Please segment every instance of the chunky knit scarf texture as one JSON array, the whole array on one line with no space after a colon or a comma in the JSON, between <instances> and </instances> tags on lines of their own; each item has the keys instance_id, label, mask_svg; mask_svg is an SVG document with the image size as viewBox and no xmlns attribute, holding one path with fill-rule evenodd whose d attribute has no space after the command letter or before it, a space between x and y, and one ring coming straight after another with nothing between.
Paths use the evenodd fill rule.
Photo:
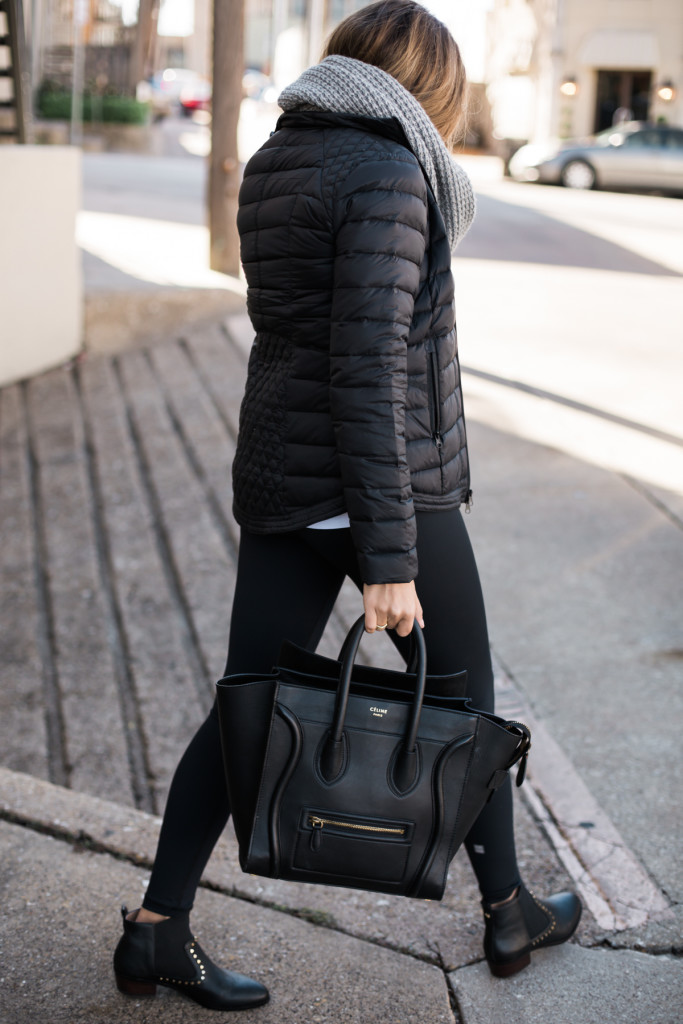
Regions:
<instances>
[{"instance_id":1,"label":"chunky knit scarf texture","mask_svg":"<svg viewBox=\"0 0 683 1024\"><path fill-rule=\"evenodd\" d=\"M385 118L397 118L428 179L445 222L452 251L468 231L474 217L476 205L472 184L466 172L455 162L434 125L417 99L394 78L379 68L345 56L332 55L307 70L281 93L278 102L284 111L312 109Z\"/></svg>"}]
</instances>

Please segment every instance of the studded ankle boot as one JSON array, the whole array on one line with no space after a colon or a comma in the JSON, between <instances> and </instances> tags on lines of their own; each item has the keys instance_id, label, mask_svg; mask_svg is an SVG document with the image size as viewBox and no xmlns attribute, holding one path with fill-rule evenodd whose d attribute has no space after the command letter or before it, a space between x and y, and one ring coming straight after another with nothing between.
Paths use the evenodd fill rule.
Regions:
<instances>
[{"instance_id":1,"label":"studded ankle boot","mask_svg":"<svg viewBox=\"0 0 683 1024\"><path fill-rule=\"evenodd\" d=\"M157 985L173 988L205 1008L217 1010L251 1009L266 1003L269 997L268 991L263 985L240 974L230 972L215 965L203 951L190 931L189 914L172 917L154 924L138 922L128 918L127 907L121 907L124 932L115 950L114 965L117 987L125 994L138 997L155 995Z\"/></svg>"},{"instance_id":2,"label":"studded ankle boot","mask_svg":"<svg viewBox=\"0 0 683 1024\"><path fill-rule=\"evenodd\" d=\"M529 965L531 951L560 944L568 940L577 929L583 907L575 893L563 892L541 900L521 885L509 900L498 904L482 903L485 920L484 952L492 974L498 977L509 977Z\"/></svg>"}]
</instances>

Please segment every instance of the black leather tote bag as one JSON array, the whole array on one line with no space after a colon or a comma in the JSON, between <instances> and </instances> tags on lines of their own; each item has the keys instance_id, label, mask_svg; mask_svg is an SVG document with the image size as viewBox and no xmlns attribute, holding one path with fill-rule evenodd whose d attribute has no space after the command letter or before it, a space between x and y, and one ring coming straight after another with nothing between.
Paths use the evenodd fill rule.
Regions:
<instances>
[{"instance_id":1,"label":"black leather tote bag","mask_svg":"<svg viewBox=\"0 0 683 1024\"><path fill-rule=\"evenodd\" d=\"M524 725L473 709L464 697L448 695L462 689L462 676L431 678L428 693L424 639L417 625L412 633L417 652L416 675L353 665L364 628L363 616L353 626L342 649L341 663L285 645L282 661L270 675L232 675L217 683L217 699L226 774L243 871L288 880L343 886L438 900L443 896L449 864L487 800L519 761L518 784L522 781L531 736Z\"/></svg>"}]
</instances>

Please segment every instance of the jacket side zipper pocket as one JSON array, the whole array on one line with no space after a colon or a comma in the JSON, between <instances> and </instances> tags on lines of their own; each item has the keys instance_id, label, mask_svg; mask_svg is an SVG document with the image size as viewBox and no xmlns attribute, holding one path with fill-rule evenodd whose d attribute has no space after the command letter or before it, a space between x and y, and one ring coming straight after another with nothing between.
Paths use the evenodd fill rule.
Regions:
<instances>
[{"instance_id":1,"label":"jacket side zipper pocket","mask_svg":"<svg viewBox=\"0 0 683 1024\"><path fill-rule=\"evenodd\" d=\"M443 444L441 433L441 414L439 384L439 375L438 358L433 340L428 340L425 346L427 357L428 399L430 415L430 427L432 439L439 452Z\"/></svg>"},{"instance_id":2,"label":"jacket side zipper pocket","mask_svg":"<svg viewBox=\"0 0 683 1024\"><path fill-rule=\"evenodd\" d=\"M469 457L469 451L467 448L467 472L465 502L465 512L470 513L473 505L473 493L471 487L471 483ZM464 398L462 390L462 372L458 355L457 350L455 356L458 373L458 379L460 391L462 407L461 412L465 437L465 443L467 446L467 430L464 407Z\"/></svg>"}]
</instances>

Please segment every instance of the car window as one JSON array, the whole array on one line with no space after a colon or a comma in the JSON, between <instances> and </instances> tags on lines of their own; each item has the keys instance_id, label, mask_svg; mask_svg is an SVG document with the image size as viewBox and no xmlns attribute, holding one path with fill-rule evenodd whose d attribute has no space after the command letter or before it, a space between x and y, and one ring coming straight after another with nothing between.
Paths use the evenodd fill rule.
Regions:
<instances>
[{"instance_id":1,"label":"car window","mask_svg":"<svg viewBox=\"0 0 683 1024\"><path fill-rule=\"evenodd\" d=\"M645 130L628 134L624 139L623 146L630 148L650 148L662 145L660 134L657 130Z\"/></svg>"},{"instance_id":2,"label":"car window","mask_svg":"<svg viewBox=\"0 0 683 1024\"><path fill-rule=\"evenodd\" d=\"M665 131L661 133L663 145L668 149L676 149L683 150L683 131Z\"/></svg>"}]
</instances>

